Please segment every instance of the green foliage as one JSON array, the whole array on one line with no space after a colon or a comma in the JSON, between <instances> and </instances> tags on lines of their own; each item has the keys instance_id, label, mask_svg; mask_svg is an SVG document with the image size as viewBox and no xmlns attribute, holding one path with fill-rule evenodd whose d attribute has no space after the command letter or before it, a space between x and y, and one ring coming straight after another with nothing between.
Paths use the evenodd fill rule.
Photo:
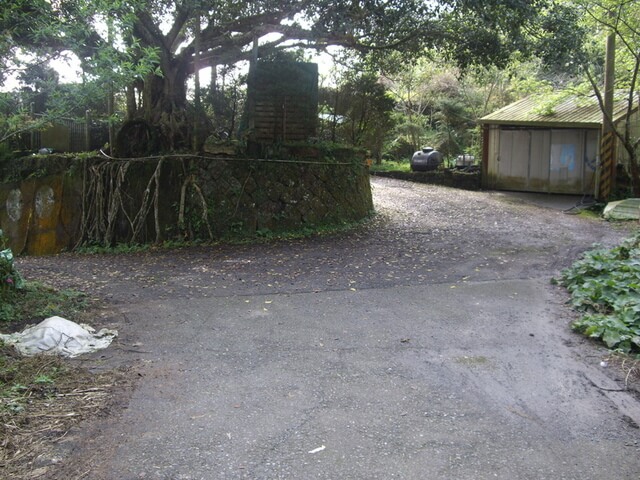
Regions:
<instances>
[{"instance_id":1,"label":"green foliage","mask_svg":"<svg viewBox=\"0 0 640 480\"><path fill-rule=\"evenodd\" d=\"M49 118L45 117L37 118L32 118L29 113L25 108L19 94L15 93L0 92L0 144L4 145L3 149L5 153L2 156L6 158L11 158L10 151L14 149L20 149L24 147L24 143L21 137L32 130L43 127L48 124Z\"/></svg>"},{"instance_id":2,"label":"green foliage","mask_svg":"<svg viewBox=\"0 0 640 480\"><path fill-rule=\"evenodd\" d=\"M479 147L479 137L475 122L477 118L487 113L488 107L496 105L502 107L506 96L493 84L502 83L504 91L506 82L495 69L484 69L479 67L465 73L447 63L441 58L430 60L425 59L399 73L384 78L384 82L396 103L393 138L386 146L386 153L394 159L410 159L414 152L426 146L430 146L442 152L446 158L453 159L458 154L475 152ZM495 91L501 97L497 103L493 97Z\"/></svg>"},{"instance_id":3,"label":"green foliage","mask_svg":"<svg viewBox=\"0 0 640 480\"><path fill-rule=\"evenodd\" d=\"M11 290L0 293L2 303L0 307L0 322L18 322L30 319L42 319L56 315L71 319L88 306L88 301L85 294L70 290L57 290L51 287L35 282L27 282L22 290Z\"/></svg>"},{"instance_id":4,"label":"green foliage","mask_svg":"<svg viewBox=\"0 0 640 480\"><path fill-rule=\"evenodd\" d=\"M579 74L571 79L570 85L574 94L597 98L601 109L605 111L604 98L605 56L606 46L609 38L615 46L612 58L613 88L616 93L616 105L614 109L617 115L627 114L627 118L632 118L638 108L638 94L640 90L640 16L640 2L624 0L574 0L567 2L568 8L576 11L572 15L577 15L577 31L586 31L589 35L578 44L570 41L574 52L575 62L580 66ZM624 154L634 196L640 196L640 139L633 121L619 121L609 125L614 132L621 147L620 152Z\"/></svg>"},{"instance_id":5,"label":"green foliage","mask_svg":"<svg viewBox=\"0 0 640 480\"><path fill-rule=\"evenodd\" d=\"M21 276L15 267L13 256L11 249L6 248L6 240L2 230L0 230L0 299L24 287L24 282Z\"/></svg>"},{"instance_id":6,"label":"green foliage","mask_svg":"<svg viewBox=\"0 0 640 480\"><path fill-rule=\"evenodd\" d=\"M55 315L72 316L87 305L83 294L66 290L59 291L34 282L26 283L15 267L11 250L6 247L6 240L0 229L0 322L17 322L33 318L43 318Z\"/></svg>"},{"instance_id":7,"label":"green foliage","mask_svg":"<svg viewBox=\"0 0 640 480\"><path fill-rule=\"evenodd\" d=\"M582 47L590 31L580 22L584 12L571 2L553 2L541 17L540 33L535 38L532 48L537 57L541 59L544 71L566 74L576 74L580 68L580 64L584 59L582 53Z\"/></svg>"},{"instance_id":8,"label":"green foliage","mask_svg":"<svg viewBox=\"0 0 640 480\"><path fill-rule=\"evenodd\" d=\"M126 88L128 116L144 116L146 120L162 128L169 138L166 146L171 149L189 146L192 117L185 114L188 76L192 68L195 50L206 60L214 59L221 68L246 60L255 38L261 38L258 55L262 58L281 58L283 50L295 50L298 58L302 48L321 50L333 44L348 49L388 72L413 62L428 50L443 52L451 63L466 68L475 65L492 64L505 65L516 50L534 50L529 44L540 38L552 39L538 47L542 55L551 48L554 53L566 50L565 45L551 42L555 38L576 38L571 26L570 8L555 12L545 0L535 1L473 0L461 2L426 2L421 0L354 2L276 0L227 2L176 2L136 0L69 2L54 2L43 0L16 0L0 6L0 59L4 73L17 65L21 58L41 61L69 51L83 64L83 83L98 85L96 98L104 98L110 90L122 94ZM390 117L375 84L358 87L356 93L373 93L369 98L353 96L349 130L352 141L368 143L379 159L381 152L380 133L390 129ZM235 91L232 97L214 99L237 116L238 98ZM225 131L234 131L234 121L224 124ZM41 101L48 93L46 87L37 92ZM265 30L275 34L276 39L265 39Z\"/></svg>"},{"instance_id":9,"label":"green foliage","mask_svg":"<svg viewBox=\"0 0 640 480\"><path fill-rule=\"evenodd\" d=\"M13 154L10 147L7 143L0 143L0 171L2 171L3 163L7 162L13 158Z\"/></svg>"},{"instance_id":10,"label":"green foliage","mask_svg":"<svg viewBox=\"0 0 640 480\"><path fill-rule=\"evenodd\" d=\"M545 116L553 116L556 112L556 107L562 102L572 95L572 91L566 90L554 91L551 86L547 86L539 89L534 95L536 99L536 106L532 109L532 113L534 113Z\"/></svg>"},{"instance_id":11,"label":"green foliage","mask_svg":"<svg viewBox=\"0 0 640 480\"><path fill-rule=\"evenodd\" d=\"M582 317L572 325L574 329L590 337L602 340L609 348L619 350L626 353L633 352L640 353L640 231L613 249L597 248L585 253L581 259L563 271L559 283L566 287L571 294L573 307L584 313Z\"/></svg>"},{"instance_id":12,"label":"green foliage","mask_svg":"<svg viewBox=\"0 0 640 480\"><path fill-rule=\"evenodd\" d=\"M384 87L379 81L378 75L359 69L361 65L357 65L345 72L335 87L325 87L320 89L320 110L324 114L320 123L319 138L367 149L379 161L382 156L383 145L393 126L393 119L392 114L395 103Z\"/></svg>"},{"instance_id":13,"label":"green foliage","mask_svg":"<svg viewBox=\"0 0 640 480\"><path fill-rule=\"evenodd\" d=\"M67 368L58 360L48 360L45 364L40 358L33 358L21 359L6 355L0 351L0 399L2 399L0 410L0 416L18 414L24 411L30 403L33 396L51 396L56 393L55 382L67 373ZM0 343L0 349L7 348Z\"/></svg>"},{"instance_id":14,"label":"green foliage","mask_svg":"<svg viewBox=\"0 0 640 480\"><path fill-rule=\"evenodd\" d=\"M106 246L99 244L94 244L84 245L76 248L74 251L84 254L115 254L138 253L150 250L150 245L146 244L137 244L119 243L114 246Z\"/></svg>"},{"instance_id":15,"label":"green foliage","mask_svg":"<svg viewBox=\"0 0 640 480\"><path fill-rule=\"evenodd\" d=\"M566 69L573 52L572 47L582 40L584 32L576 27L576 16L570 6L565 7L563 2L494 0L455 2L457 8L445 11L443 18L447 33L444 39L445 46L443 50L448 60L454 60L464 71L472 66L492 64L503 68L507 66L514 52L518 52L528 57L534 54L553 65L554 69Z\"/></svg>"},{"instance_id":16,"label":"green foliage","mask_svg":"<svg viewBox=\"0 0 640 480\"><path fill-rule=\"evenodd\" d=\"M384 160L380 163L375 165L375 163L370 166L370 170L375 172L376 171L384 172L391 171L399 171L410 172L411 170L409 161L402 161Z\"/></svg>"}]
</instances>

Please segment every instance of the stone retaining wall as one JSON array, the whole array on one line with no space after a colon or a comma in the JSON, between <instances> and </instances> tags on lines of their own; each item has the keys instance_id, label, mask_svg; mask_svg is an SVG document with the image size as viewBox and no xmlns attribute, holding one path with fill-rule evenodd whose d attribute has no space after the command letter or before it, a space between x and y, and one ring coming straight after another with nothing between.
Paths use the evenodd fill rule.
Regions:
<instances>
[{"instance_id":1,"label":"stone retaining wall","mask_svg":"<svg viewBox=\"0 0 640 480\"><path fill-rule=\"evenodd\" d=\"M360 158L349 162L319 161L226 159L197 157L164 157L160 169L157 206L151 201L136 244L166 239L217 240L233 235L249 235L268 232L291 231L360 220L368 216L373 209L368 170ZM28 160L1 173L14 179L0 184L0 225L16 254L49 254L71 249L81 242L98 243L126 243L132 240L132 225L142 205L146 189L151 197L155 191L154 175L159 159L129 162L122 177L118 177L125 162L108 162L101 158L84 159L53 157ZM101 197L90 180L95 171L101 171ZM119 182L119 198L115 200L112 185Z\"/></svg>"},{"instance_id":2,"label":"stone retaining wall","mask_svg":"<svg viewBox=\"0 0 640 480\"><path fill-rule=\"evenodd\" d=\"M420 172L405 172L399 171L377 172L372 172L373 175L422 183L439 185L470 190L479 190L481 187L481 181L480 172L466 172L454 170L436 170L438 171Z\"/></svg>"}]
</instances>

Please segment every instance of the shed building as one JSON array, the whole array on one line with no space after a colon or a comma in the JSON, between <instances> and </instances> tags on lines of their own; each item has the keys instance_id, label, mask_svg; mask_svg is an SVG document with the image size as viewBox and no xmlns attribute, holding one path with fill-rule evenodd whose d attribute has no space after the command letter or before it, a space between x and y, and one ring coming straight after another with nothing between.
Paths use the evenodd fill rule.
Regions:
<instances>
[{"instance_id":1,"label":"shed building","mask_svg":"<svg viewBox=\"0 0 640 480\"><path fill-rule=\"evenodd\" d=\"M597 186L597 172L602 122L602 113L596 100L568 98L555 107L551 114L538 113L537 97L527 97L480 119L483 131L482 182L484 188L503 190L554 193L595 195ZM626 102L615 103L614 119L619 122L626 114ZM626 163L623 147L617 146L617 163ZM639 129L637 110L631 119L636 133Z\"/></svg>"}]
</instances>

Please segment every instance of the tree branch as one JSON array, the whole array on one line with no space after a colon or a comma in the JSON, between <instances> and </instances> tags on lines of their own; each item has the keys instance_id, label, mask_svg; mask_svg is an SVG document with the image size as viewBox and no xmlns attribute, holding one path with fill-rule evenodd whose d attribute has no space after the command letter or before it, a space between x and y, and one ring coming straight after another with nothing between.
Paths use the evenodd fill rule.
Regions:
<instances>
[{"instance_id":1,"label":"tree branch","mask_svg":"<svg viewBox=\"0 0 640 480\"><path fill-rule=\"evenodd\" d=\"M192 8L187 8L182 4L176 6L176 15L171 29L166 36L166 43L173 54L186 37L184 33L184 27L187 22L193 13L194 12Z\"/></svg>"}]
</instances>

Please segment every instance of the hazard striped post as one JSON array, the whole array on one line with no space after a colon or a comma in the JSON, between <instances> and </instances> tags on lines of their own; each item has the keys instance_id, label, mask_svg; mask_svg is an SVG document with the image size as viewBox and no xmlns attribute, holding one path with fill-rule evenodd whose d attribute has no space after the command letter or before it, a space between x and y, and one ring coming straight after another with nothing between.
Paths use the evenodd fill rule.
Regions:
<instances>
[{"instance_id":1,"label":"hazard striped post","mask_svg":"<svg viewBox=\"0 0 640 480\"><path fill-rule=\"evenodd\" d=\"M607 201L615 188L616 164L615 150L616 140L614 130L613 105L614 101L615 65L615 32L611 31L607 37L605 61L604 102L601 143L600 170L600 178L598 192L598 200ZM610 12L611 18L615 17L615 12Z\"/></svg>"},{"instance_id":2,"label":"hazard striped post","mask_svg":"<svg viewBox=\"0 0 640 480\"><path fill-rule=\"evenodd\" d=\"M616 161L615 156L615 136L613 132L607 132L603 134L601 142L600 163L599 179L598 200L607 200L610 196L614 187L615 181L615 165Z\"/></svg>"}]
</instances>

